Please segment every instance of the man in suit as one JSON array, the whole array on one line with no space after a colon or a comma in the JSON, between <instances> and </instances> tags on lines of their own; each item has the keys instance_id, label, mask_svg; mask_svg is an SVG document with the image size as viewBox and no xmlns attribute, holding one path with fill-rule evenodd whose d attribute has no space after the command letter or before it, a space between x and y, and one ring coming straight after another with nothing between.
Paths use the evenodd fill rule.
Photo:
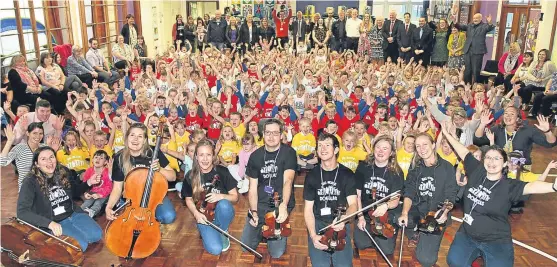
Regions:
<instances>
[{"instance_id":1,"label":"man in suit","mask_svg":"<svg viewBox=\"0 0 557 267\"><path fill-rule=\"evenodd\" d=\"M399 54L398 46L397 41L397 34L401 23L403 22L396 18L396 12L392 9L389 14L389 19L384 22L382 30L382 35L384 39L383 44L384 58L386 62L389 56L393 62L397 62Z\"/></svg>"},{"instance_id":2,"label":"man in suit","mask_svg":"<svg viewBox=\"0 0 557 267\"><path fill-rule=\"evenodd\" d=\"M215 18L209 22L207 30L207 42L221 51L224 49L226 38L226 32L227 24L220 10L215 10Z\"/></svg>"},{"instance_id":3,"label":"man in suit","mask_svg":"<svg viewBox=\"0 0 557 267\"><path fill-rule=\"evenodd\" d=\"M433 30L427 26L426 19L425 17L420 17L419 22L419 27L414 30L412 34L412 51L414 54L415 61L418 62L421 60L423 66L427 66L429 63L431 51L431 46L433 43Z\"/></svg>"},{"instance_id":4,"label":"man in suit","mask_svg":"<svg viewBox=\"0 0 557 267\"><path fill-rule=\"evenodd\" d=\"M336 20L334 18L334 12L333 8L327 8L327 16L328 17L324 18L324 23L327 30L327 31L331 32L332 30L333 25ZM328 43L328 47L331 47L333 43L333 38L332 35L329 39Z\"/></svg>"},{"instance_id":5,"label":"man in suit","mask_svg":"<svg viewBox=\"0 0 557 267\"><path fill-rule=\"evenodd\" d=\"M340 52L344 51L345 47L346 39L346 23L345 12L342 10L340 10L338 16L338 20L336 20L333 24L331 31L332 31L331 46L332 50L339 52Z\"/></svg>"},{"instance_id":6,"label":"man in suit","mask_svg":"<svg viewBox=\"0 0 557 267\"><path fill-rule=\"evenodd\" d=\"M408 63L411 57L413 56L411 40L412 39L412 35L416 28L416 25L410 22L411 18L410 13L404 13L404 21L401 25L400 23L396 38L398 46L399 54L399 58L405 62Z\"/></svg>"},{"instance_id":7,"label":"man in suit","mask_svg":"<svg viewBox=\"0 0 557 267\"><path fill-rule=\"evenodd\" d=\"M496 27L492 23L492 19L491 14L486 17L487 24L482 22L483 16L479 12L473 16L472 24L466 25L456 25L457 29L462 31L466 31L466 41L464 45L464 51L465 64L464 79L465 83L471 83L477 81L483 64L483 56L487 53L486 40L486 34L494 29Z\"/></svg>"},{"instance_id":8,"label":"man in suit","mask_svg":"<svg viewBox=\"0 0 557 267\"><path fill-rule=\"evenodd\" d=\"M307 24L303 18L303 15L301 11L297 11L296 19L290 24L290 29L291 35L294 41L293 46L293 48L296 48L299 41L305 41L307 32Z\"/></svg>"}]
</instances>

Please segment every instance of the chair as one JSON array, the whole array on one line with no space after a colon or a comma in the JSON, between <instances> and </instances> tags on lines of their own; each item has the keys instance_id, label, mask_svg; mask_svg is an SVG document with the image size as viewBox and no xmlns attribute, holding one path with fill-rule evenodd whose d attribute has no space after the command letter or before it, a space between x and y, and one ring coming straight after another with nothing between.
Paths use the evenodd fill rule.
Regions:
<instances>
[{"instance_id":1,"label":"chair","mask_svg":"<svg viewBox=\"0 0 557 267\"><path fill-rule=\"evenodd\" d=\"M496 77L498 74L498 61L496 60L488 60L485 65L484 70L480 72L479 82L483 83L487 83L489 77Z\"/></svg>"}]
</instances>

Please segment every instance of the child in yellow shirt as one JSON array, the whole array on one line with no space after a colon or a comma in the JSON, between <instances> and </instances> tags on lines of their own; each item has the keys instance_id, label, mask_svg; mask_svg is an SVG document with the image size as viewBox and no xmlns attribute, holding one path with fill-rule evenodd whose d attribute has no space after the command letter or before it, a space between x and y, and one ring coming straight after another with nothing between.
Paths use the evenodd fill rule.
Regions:
<instances>
[{"instance_id":1,"label":"child in yellow shirt","mask_svg":"<svg viewBox=\"0 0 557 267\"><path fill-rule=\"evenodd\" d=\"M63 165L74 172L75 177L72 178L76 179L80 179L79 175L85 171L89 166L89 152L87 148L83 146L78 133L73 130L69 130L63 138L64 142L63 148L57 151L56 156L57 160Z\"/></svg>"},{"instance_id":2,"label":"child in yellow shirt","mask_svg":"<svg viewBox=\"0 0 557 267\"><path fill-rule=\"evenodd\" d=\"M182 119L180 119L175 122L173 126L174 132L173 140L174 140L177 147L177 152L182 152L186 146L190 143L190 133L186 130L185 121Z\"/></svg>"},{"instance_id":3,"label":"child in yellow shirt","mask_svg":"<svg viewBox=\"0 0 557 267\"><path fill-rule=\"evenodd\" d=\"M248 124L248 132L253 136L255 141L255 145L258 147L260 147L264 145L264 141L262 136L259 133L258 127L258 123L254 121L250 121Z\"/></svg>"},{"instance_id":4,"label":"child in yellow shirt","mask_svg":"<svg viewBox=\"0 0 557 267\"><path fill-rule=\"evenodd\" d=\"M294 135L292 142L292 147L296 152L297 156L297 160L299 168L312 169L318 161L317 157L315 155L316 144L316 140L314 135L311 130L311 121L306 118L302 118L299 122L299 126L300 132Z\"/></svg>"},{"instance_id":5,"label":"child in yellow shirt","mask_svg":"<svg viewBox=\"0 0 557 267\"><path fill-rule=\"evenodd\" d=\"M111 130L111 134L108 140L107 139L107 134L101 130L95 132L93 141L92 143L88 142L89 146L89 157L91 160L94 156L95 152L99 150L104 150L108 155L110 159L113 155L113 148L112 150L113 144L115 130Z\"/></svg>"},{"instance_id":6,"label":"child in yellow shirt","mask_svg":"<svg viewBox=\"0 0 557 267\"><path fill-rule=\"evenodd\" d=\"M371 139L367 131L365 122L361 121L358 121L354 123L354 131L356 135L357 139L357 142L356 147L364 151L368 154L372 152L371 149Z\"/></svg>"},{"instance_id":7,"label":"child in yellow shirt","mask_svg":"<svg viewBox=\"0 0 557 267\"><path fill-rule=\"evenodd\" d=\"M230 125L226 125L221 129L221 134L218 141L216 145L216 149L219 160L221 165L227 167L233 177L238 181L242 180L238 173L239 167L237 157L240 152L242 148L239 141L235 135L234 131Z\"/></svg>"},{"instance_id":8,"label":"child in yellow shirt","mask_svg":"<svg viewBox=\"0 0 557 267\"><path fill-rule=\"evenodd\" d=\"M452 148L448 142L443 136L444 135L439 135L437 139L436 146L437 147L436 151L439 156L443 159L447 161L453 166L457 165L458 158L454 152Z\"/></svg>"},{"instance_id":9,"label":"child in yellow shirt","mask_svg":"<svg viewBox=\"0 0 557 267\"><path fill-rule=\"evenodd\" d=\"M349 130L344 132L341 147L339 152L338 161L341 164L355 172L358 166L359 162L365 160L368 154L356 146L357 135L353 131Z\"/></svg>"},{"instance_id":10,"label":"child in yellow shirt","mask_svg":"<svg viewBox=\"0 0 557 267\"><path fill-rule=\"evenodd\" d=\"M113 152L116 153L122 149L124 148L124 134L126 130L127 126L127 120L122 118L121 116L116 115L113 119L113 125L112 130L114 131L114 135L112 143Z\"/></svg>"},{"instance_id":11,"label":"child in yellow shirt","mask_svg":"<svg viewBox=\"0 0 557 267\"><path fill-rule=\"evenodd\" d=\"M177 151L178 149L177 145L173 138L172 138L174 134L172 125L164 129L163 132L161 143L161 151L165 151L169 150L173 151ZM177 172L181 171L180 170L179 164L177 158L176 158L172 156L167 153L165 153L165 155L168 161L171 168Z\"/></svg>"}]
</instances>

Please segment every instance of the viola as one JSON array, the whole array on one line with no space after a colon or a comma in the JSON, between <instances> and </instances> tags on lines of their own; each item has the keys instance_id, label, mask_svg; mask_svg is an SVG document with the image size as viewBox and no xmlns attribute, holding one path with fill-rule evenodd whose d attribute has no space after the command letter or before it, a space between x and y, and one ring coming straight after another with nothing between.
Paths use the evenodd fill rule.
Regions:
<instances>
[{"instance_id":1,"label":"viola","mask_svg":"<svg viewBox=\"0 0 557 267\"><path fill-rule=\"evenodd\" d=\"M220 179L218 175L215 175L212 180L210 185L200 194L200 200L197 205L197 209L206 216L207 220L212 221L213 221L215 214L215 210L217 202L211 203L209 203L206 199L206 195L211 192L213 188L215 188L216 184L219 180Z\"/></svg>"},{"instance_id":2,"label":"viola","mask_svg":"<svg viewBox=\"0 0 557 267\"><path fill-rule=\"evenodd\" d=\"M335 231L332 227L327 229L325 233L322 236L320 242L328 247L328 249L324 251L331 253L337 251L342 251L346 244L346 230L345 228L339 231ZM340 220L342 215L344 215L346 211L346 206L339 206L336 210L336 221Z\"/></svg>"},{"instance_id":3,"label":"viola","mask_svg":"<svg viewBox=\"0 0 557 267\"><path fill-rule=\"evenodd\" d=\"M129 172L125 178L124 193L124 197L128 200L129 204L125 206L123 212L113 221L109 222L105 231L105 243L108 249L115 255L129 259L145 258L151 255L159 246L161 239L160 223L155 219L155 211L157 206L162 203L168 189L168 183L166 179L160 172L156 171L151 166L148 168L142 167L136 168ZM160 148L163 130L167 119L162 116L159 120L155 149L153 151L152 161L157 159Z\"/></svg>"},{"instance_id":4,"label":"viola","mask_svg":"<svg viewBox=\"0 0 557 267\"><path fill-rule=\"evenodd\" d=\"M391 238L395 235L395 230L394 226L389 223L388 212L385 212L382 216L376 217L372 215L375 211L377 206L373 206L368 212L369 217L371 218L370 225L370 229L373 234L380 237L387 238ZM377 201L376 197L376 193L377 189L374 187L372 189L372 200L373 202Z\"/></svg>"},{"instance_id":5,"label":"viola","mask_svg":"<svg viewBox=\"0 0 557 267\"><path fill-rule=\"evenodd\" d=\"M418 231L426 233L438 235L442 233L446 226L446 223L438 223L437 221L442 215L446 210L452 210L454 204L445 199L444 203L440 204L437 211L430 211L424 218L420 219L418 226ZM438 214L436 217L436 213Z\"/></svg>"},{"instance_id":6,"label":"viola","mask_svg":"<svg viewBox=\"0 0 557 267\"><path fill-rule=\"evenodd\" d=\"M274 210L265 214L265 223L262 228L262 233L264 238L269 239L279 239L283 237L289 237L292 233L291 226L289 222L289 217L287 217L285 221L281 223L275 222L279 212L278 210L280 203L280 197L278 192L274 192L273 197L271 200L271 206L273 206Z\"/></svg>"},{"instance_id":7,"label":"viola","mask_svg":"<svg viewBox=\"0 0 557 267\"><path fill-rule=\"evenodd\" d=\"M77 266L83 263L84 256L79 244L74 238L66 236L61 236L57 237L43 230L16 218L12 218L6 223L1 226L2 263L5 266Z\"/></svg>"}]
</instances>

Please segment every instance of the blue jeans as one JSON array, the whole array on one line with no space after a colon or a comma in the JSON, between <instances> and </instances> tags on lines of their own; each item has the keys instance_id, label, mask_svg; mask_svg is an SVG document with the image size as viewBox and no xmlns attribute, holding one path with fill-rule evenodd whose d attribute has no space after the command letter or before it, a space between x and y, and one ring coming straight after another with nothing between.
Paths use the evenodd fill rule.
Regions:
<instances>
[{"instance_id":1,"label":"blue jeans","mask_svg":"<svg viewBox=\"0 0 557 267\"><path fill-rule=\"evenodd\" d=\"M353 251L352 242L350 236L350 225L346 223L346 244L344 249L340 251L336 251L331 253L316 249L311 238L308 233L308 246L309 254L312 266L317 267L327 267L331 266L331 259L334 266L342 266L348 267L353 266ZM316 220L315 225L316 231L322 228L327 226L328 224Z\"/></svg>"},{"instance_id":2,"label":"blue jeans","mask_svg":"<svg viewBox=\"0 0 557 267\"><path fill-rule=\"evenodd\" d=\"M198 222L197 227L201 235L204 248L211 254L215 255L219 255L222 251L222 240L221 238L223 235L212 227L208 225L200 224ZM230 224L235 216L234 209L230 201L225 199L219 201L215 209L215 218L213 223L223 230L227 231Z\"/></svg>"},{"instance_id":3,"label":"blue jeans","mask_svg":"<svg viewBox=\"0 0 557 267\"><path fill-rule=\"evenodd\" d=\"M59 222L62 228L63 235L70 236L78 241L83 252L87 249L89 243L93 243L101 240L102 236L102 230L100 226L87 214L79 212L74 212L71 216Z\"/></svg>"},{"instance_id":4,"label":"blue jeans","mask_svg":"<svg viewBox=\"0 0 557 267\"><path fill-rule=\"evenodd\" d=\"M155 216L157 220L158 221L162 224L169 224L174 222L176 218L176 212L172 203L166 195L162 203L158 205L155 211ZM124 199L120 199L120 201L118 205L119 206L123 205L125 203Z\"/></svg>"},{"instance_id":5,"label":"blue jeans","mask_svg":"<svg viewBox=\"0 0 557 267\"><path fill-rule=\"evenodd\" d=\"M514 266L514 251L512 241L496 242L479 242L474 240L464 233L460 231L456 233L455 238L450 247L447 259L448 265L452 267L470 266L475 259L482 256L486 267L499 267Z\"/></svg>"}]
</instances>

